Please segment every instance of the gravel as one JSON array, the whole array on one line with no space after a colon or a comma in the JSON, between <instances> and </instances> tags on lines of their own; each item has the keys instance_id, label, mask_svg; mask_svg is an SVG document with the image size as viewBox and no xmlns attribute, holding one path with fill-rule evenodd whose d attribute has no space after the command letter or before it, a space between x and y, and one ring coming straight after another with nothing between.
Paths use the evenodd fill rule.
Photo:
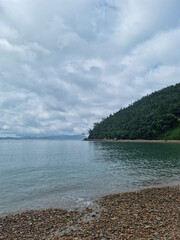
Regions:
<instances>
[{"instance_id":1,"label":"gravel","mask_svg":"<svg viewBox=\"0 0 180 240\"><path fill-rule=\"evenodd\" d=\"M59 209L33 210L11 215L4 216L0 218L0 239L11 240L21 240L25 239L32 240L60 240L96 239L100 239L104 240L109 239L116 240L125 239L149 239L157 240L170 239L180 239L180 186L173 187L164 187L147 189L133 192L110 195L104 197L95 202L93 206L77 211L70 211Z\"/></svg>"}]
</instances>

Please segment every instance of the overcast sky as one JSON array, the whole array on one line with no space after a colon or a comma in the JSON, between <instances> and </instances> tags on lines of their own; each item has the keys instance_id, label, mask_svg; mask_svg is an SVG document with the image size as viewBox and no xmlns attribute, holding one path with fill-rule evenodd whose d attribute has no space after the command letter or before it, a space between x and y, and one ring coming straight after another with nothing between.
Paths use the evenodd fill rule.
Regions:
<instances>
[{"instance_id":1,"label":"overcast sky","mask_svg":"<svg viewBox=\"0 0 180 240\"><path fill-rule=\"evenodd\" d=\"M41 136L65 134L76 134L87 133L88 129L92 127L94 123L128 105L143 96L167 86L180 82L180 0L174 0L0 0L0 136L33 135Z\"/></svg>"}]
</instances>

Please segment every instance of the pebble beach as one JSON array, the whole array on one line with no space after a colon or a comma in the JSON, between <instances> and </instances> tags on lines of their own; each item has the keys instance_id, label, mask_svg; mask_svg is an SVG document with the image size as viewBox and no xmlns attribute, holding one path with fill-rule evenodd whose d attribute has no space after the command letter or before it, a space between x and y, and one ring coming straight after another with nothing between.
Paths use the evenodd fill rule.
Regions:
<instances>
[{"instance_id":1,"label":"pebble beach","mask_svg":"<svg viewBox=\"0 0 180 240\"><path fill-rule=\"evenodd\" d=\"M0 239L9 240L24 240L22 239L35 240L45 239L47 240L72 239L76 240L81 239L103 239L157 239L180 239L180 186L174 186L172 187L166 187L154 188L125 193L115 194L106 196L96 201L93 205L81 210L76 210L70 211L59 209L33 210L28 211L0 217Z\"/></svg>"}]
</instances>

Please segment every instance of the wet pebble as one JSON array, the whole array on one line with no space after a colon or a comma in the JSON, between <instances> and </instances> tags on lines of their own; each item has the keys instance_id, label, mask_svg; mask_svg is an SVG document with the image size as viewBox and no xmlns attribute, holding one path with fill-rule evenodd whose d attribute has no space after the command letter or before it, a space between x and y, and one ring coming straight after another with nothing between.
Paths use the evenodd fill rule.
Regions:
<instances>
[{"instance_id":1,"label":"wet pebble","mask_svg":"<svg viewBox=\"0 0 180 240\"><path fill-rule=\"evenodd\" d=\"M0 240L21 240L25 239L34 240L77 240L79 239L84 240L99 239L104 240L113 239L117 240L126 239L151 239L155 240L164 239L180 239L179 225L180 205L180 186L173 187L153 188L134 192L111 195L103 197L90 208L89 207L80 211L69 211L58 209L50 209L38 211L28 211L17 214L5 216L0 218Z\"/></svg>"}]
</instances>

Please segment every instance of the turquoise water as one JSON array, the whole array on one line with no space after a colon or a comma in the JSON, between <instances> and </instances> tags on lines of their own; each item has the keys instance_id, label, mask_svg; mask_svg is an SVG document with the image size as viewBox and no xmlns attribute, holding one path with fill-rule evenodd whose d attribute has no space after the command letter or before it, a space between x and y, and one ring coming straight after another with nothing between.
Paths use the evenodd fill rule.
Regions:
<instances>
[{"instance_id":1,"label":"turquoise water","mask_svg":"<svg viewBox=\"0 0 180 240\"><path fill-rule=\"evenodd\" d=\"M180 178L180 144L162 143L120 143L71 141L53 140L0 140L0 214L14 212L34 208L46 208L51 207L70 208L87 206L95 198L112 193L128 191L154 186L178 183Z\"/></svg>"}]
</instances>

